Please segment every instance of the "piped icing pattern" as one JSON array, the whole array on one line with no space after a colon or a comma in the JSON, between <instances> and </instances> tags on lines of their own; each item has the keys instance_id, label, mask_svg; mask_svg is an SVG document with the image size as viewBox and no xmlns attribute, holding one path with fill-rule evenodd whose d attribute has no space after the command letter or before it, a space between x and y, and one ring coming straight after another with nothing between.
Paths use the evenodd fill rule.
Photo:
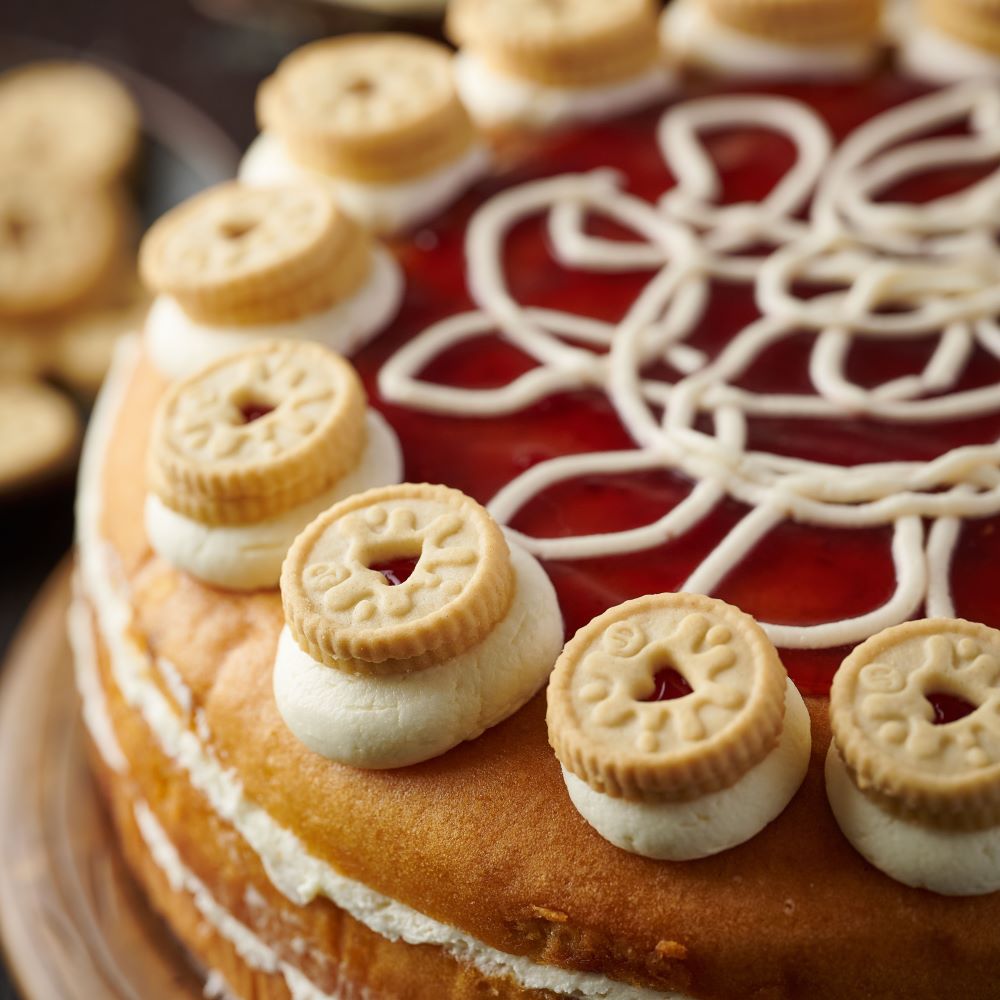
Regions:
<instances>
[{"instance_id":1,"label":"piped icing pattern","mask_svg":"<svg viewBox=\"0 0 1000 1000\"><path fill-rule=\"evenodd\" d=\"M496 493L488 508L503 523L548 487L576 477L654 469L672 470L692 480L691 494L655 522L634 529L555 539L513 535L543 559L575 559L642 551L689 532L729 497L749 510L679 589L709 594L760 540L785 520L838 528L892 527L896 589L884 605L857 617L806 625L764 624L769 637L780 647L821 648L856 642L925 608L933 616L953 614L949 568L963 520L1000 513L1000 449L996 443L955 448L927 462L896 461L840 466L754 450L746 442L753 418L858 420L906 427L991 414L1000 409L1000 387L955 388L975 347L1000 358L998 260L989 223L1000 174L994 170L962 191L920 204L882 200L880 194L910 177L946 165L980 166L995 157L1000 139L1000 90L988 82L972 82L891 108L853 131L836 150L824 122L804 105L779 97L749 95L695 99L667 109L657 130L661 151L676 182L654 205L628 193L610 170L548 178L507 189L484 204L472 219L466 235L467 284L479 308L446 318L422 332L391 357L379 373L380 390L391 401L432 412L484 418L514 413L559 392L586 390L604 392L636 445L632 450L576 454L539 462ZM555 258L563 266L591 272L646 271L650 279L618 324L517 302L503 268L504 241L520 220L545 215ZM759 203L720 204L721 177L701 140L702 132L730 127L773 129L789 138L798 160ZM485 390L431 383L419 375L437 355L471 338L494 331L532 358L537 365L508 384ZM858 341L924 337L936 345L923 372L873 386L858 385L847 375L847 356ZM711 359L686 343L704 317L713 278L752 287L760 314ZM807 367L814 394L759 393L735 384L769 346L804 331L816 332ZM635 240L606 240L587 230L595 217L633 230ZM663 360L675 369L675 376L650 373L650 365ZM942 130L967 123L969 134L941 136ZM825 286L818 294L803 293L809 284Z\"/></svg>"}]
</instances>

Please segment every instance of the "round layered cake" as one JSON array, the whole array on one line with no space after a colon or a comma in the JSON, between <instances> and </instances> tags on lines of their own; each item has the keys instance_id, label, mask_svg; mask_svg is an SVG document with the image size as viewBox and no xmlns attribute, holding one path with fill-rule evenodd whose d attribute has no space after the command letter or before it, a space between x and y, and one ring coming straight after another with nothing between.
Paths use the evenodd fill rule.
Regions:
<instances>
[{"instance_id":1,"label":"round layered cake","mask_svg":"<svg viewBox=\"0 0 1000 1000\"><path fill-rule=\"evenodd\" d=\"M94 763L125 855L152 903L208 975L207 991L248 1000L473 997L696 1000L993 997L1000 912L1000 599L992 580L1000 548L1000 172L1000 56L983 46L966 65L974 77L943 87L913 69L976 46L929 9L905 30L861 0L679 0L663 14L646 2L458 0L447 25L461 51L391 35L311 45L280 66L263 88L261 131L238 181L200 196L155 224L140 258L156 297L144 332L120 350L88 435L78 503L79 560L70 631Z\"/></svg>"}]
</instances>

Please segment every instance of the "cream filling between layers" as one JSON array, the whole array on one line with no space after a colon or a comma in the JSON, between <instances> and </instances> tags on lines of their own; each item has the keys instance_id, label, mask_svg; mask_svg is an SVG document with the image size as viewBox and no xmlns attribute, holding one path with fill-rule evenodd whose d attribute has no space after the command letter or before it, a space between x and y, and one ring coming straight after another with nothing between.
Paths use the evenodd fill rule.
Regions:
<instances>
[{"instance_id":1,"label":"cream filling between layers","mask_svg":"<svg viewBox=\"0 0 1000 1000\"><path fill-rule=\"evenodd\" d=\"M120 347L94 412L83 455L78 503L79 570L86 594L96 612L99 632L108 650L113 679L126 702L142 716L162 751L186 772L191 783L221 818L232 825L257 854L274 886L297 906L323 895L355 919L388 940L437 946L456 959L472 965L488 977L509 977L526 989L542 989L584 1000L690 1000L682 995L631 986L598 974L553 967L495 949L476 938L336 872L330 865L310 854L298 837L247 798L237 772L222 765L194 732L188 728L154 681L156 667L149 653L131 639L129 631L132 619L127 586L113 549L101 536L101 473L114 422L137 357L136 343L129 337Z\"/></svg>"},{"instance_id":2,"label":"cream filling between layers","mask_svg":"<svg viewBox=\"0 0 1000 1000\"><path fill-rule=\"evenodd\" d=\"M544 128L572 122L599 120L624 114L653 103L668 95L675 81L667 66L658 65L631 78L612 84L573 88L549 86L501 73L491 67L476 53L462 50L454 59L455 82L462 100L478 125L487 128L513 124Z\"/></svg>"},{"instance_id":3,"label":"cream filling between layers","mask_svg":"<svg viewBox=\"0 0 1000 1000\"><path fill-rule=\"evenodd\" d=\"M835 744L831 742L825 765L827 795L834 815L844 835L854 848L875 867L894 880L915 888L924 888L942 895L969 896L986 894L1000 890L1000 826L970 831L940 829L905 820L883 808L856 787Z\"/></svg>"},{"instance_id":4,"label":"cream filling between layers","mask_svg":"<svg viewBox=\"0 0 1000 1000\"><path fill-rule=\"evenodd\" d=\"M346 765L373 769L403 767L436 757L462 742L474 739L522 707L546 681L564 642L562 620L555 591L540 563L517 544L510 544L516 590L508 612L479 644L447 661L403 676L366 676L335 669L317 661L301 649L286 625L280 637L274 671L274 691L277 705L289 729L311 750Z\"/></svg>"},{"instance_id":5,"label":"cream filling between layers","mask_svg":"<svg viewBox=\"0 0 1000 1000\"><path fill-rule=\"evenodd\" d=\"M255 523L235 525L206 525L168 508L156 494L147 494L145 509L145 526L150 543L158 554L173 565L210 584L232 590L247 591L277 586L283 560L296 536L318 515L341 499L376 486L398 483L402 479L403 460L397 437L384 418L376 411L369 409L367 415L367 443L357 466L321 495L276 516Z\"/></svg>"},{"instance_id":6,"label":"cream filling between layers","mask_svg":"<svg viewBox=\"0 0 1000 1000\"><path fill-rule=\"evenodd\" d=\"M700 0L674 0L661 20L663 42L666 48L681 59L723 75L773 78L784 77L809 79L856 75L867 71L877 56L879 47L871 43L846 43L827 45L797 46L756 37L733 29L716 21Z\"/></svg>"},{"instance_id":7,"label":"cream filling between layers","mask_svg":"<svg viewBox=\"0 0 1000 1000\"><path fill-rule=\"evenodd\" d=\"M402 300L404 285L402 270L389 252L380 246L373 251L371 272L363 286L350 297L327 310L292 321L251 326L217 326L201 323L188 316L174 299L165 295L158 295L151 305L145 328L146 343L150 358L161 373L170 379L181 379L199 370L209 363L272 339L294 339L320 342L346 357L352 355L384 328L395 316Z\"/></svg>"},{"instance_id":8,"label":"cream filling between layers","mask_svg":"<svg viewBox=\"0 0 1000 1000\"><path fill-rule=\"evenodd\" d=\"M811 750L811 727L809 713L797 688L787 680L784 724L778 745L733 786L688 802L649 803L628 801L597 792L576 775L563 768L563 775L573 805L601 836L626 851L660 860L684 861L710 856L748 841L782 813L800 786L807 771Z\"/></svg>"},{"instance_id":9,"label":"cream filling between layers","mask_svg":"<svg viewBox=\"0 0 1000 1000\"><path fill-rule=\"evenodd\" d=\"M439 214L469 187L488 173L492 158L484 145L476 143L457 160L413 179L391 183L367 183L330 175L295 162L280 138L265 131L253 140L245 153L238 172L239 179L248 184L265 185L306 179L317 180L330 185L341 207L358 221L378 233L389 234L406 230Z\"/></svg>"},{"instance_id":10,"label":"cream filling between layers","mask_svg":"<svg viewBox=\"0 0 1000 1000\"><path fill-rule=\"evenodd\" d=\"M1000 56L947 35L931 25L907 22L900 30L898 42L898 56L904 69L914 75L931 82L942 84L953 83L976 77L995 78L1000 76Z\"/></svg>"}]
</instances>

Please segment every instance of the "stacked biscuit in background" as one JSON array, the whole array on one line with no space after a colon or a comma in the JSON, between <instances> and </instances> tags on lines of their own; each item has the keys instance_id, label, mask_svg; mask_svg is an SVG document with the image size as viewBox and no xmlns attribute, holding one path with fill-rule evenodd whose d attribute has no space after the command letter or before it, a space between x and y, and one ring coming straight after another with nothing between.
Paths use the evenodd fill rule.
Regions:
<instances>
[{"instance_id":1,"label":"stacked biscuit in background","mask_svg":"<svg viewBox=\"0 0 1000 1000\"><path fill-rule=\"evenodd\" d=\"M74 454L79 432L77 408L56 385L87 401L97 391L118 334L136 326L147 303L134 271L135 221L127 184L139 148L140 114L128 92L104 71L85 63L47 62L19 67L0 75L0 492L17 489L63 466Z\"/></svg>"}]
</instances>

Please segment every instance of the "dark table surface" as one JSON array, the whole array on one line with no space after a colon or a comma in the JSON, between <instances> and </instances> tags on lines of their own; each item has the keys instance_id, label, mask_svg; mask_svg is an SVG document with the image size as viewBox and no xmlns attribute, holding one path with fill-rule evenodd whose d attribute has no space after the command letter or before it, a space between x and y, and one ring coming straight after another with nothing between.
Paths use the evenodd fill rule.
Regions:
<instances>
[{"instance_id":1,"label":"dark table surface","mask_svg":"<svg viewBox=\"0 0 1000 1000\"><path fill-rule=\"evenodd\" d=\"M396 28L434 30L434 26L401 22L325 4L283 0L101 0L94 4L71 0L3 0L0 4L0 53L44 54L88 56L139 73L163 85L203 111L242 149L254 135L253 100L256 85L287 52L311 38L352 30ZM0 660L35 592L72 545L73 476L68 475L16 500L0 500L0 553L5 569L0 576ZM0 1000L16 1000L17 995L0 963Z\"/></svg>"}]
</instances>

